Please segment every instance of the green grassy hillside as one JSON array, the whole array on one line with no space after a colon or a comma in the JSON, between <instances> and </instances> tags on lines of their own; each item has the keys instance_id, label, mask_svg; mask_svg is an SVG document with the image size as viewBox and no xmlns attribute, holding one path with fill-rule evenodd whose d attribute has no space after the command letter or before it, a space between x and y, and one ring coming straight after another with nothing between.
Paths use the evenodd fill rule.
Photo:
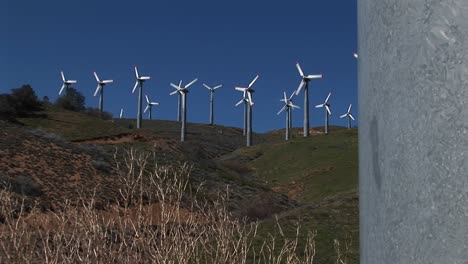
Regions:
<instances>
[{"instance_id":1,"label":"green grassy hillside","mask_svg":"<svg viewBox=\"0 0 468 264\"><path fill-rule=\"evenodd\" d=\"M154 151L161 162L188 162L194 165L192 176L198 183L204 182L206 198L230 185L230 208L238 215L257 216L260 220L259 233L265 234L276 229L276 222L273 215L277 214L286 237L293 237L295 233L294 223L301 222L302 230L301 237L305 237L308 231L317 230L317 251L315 263L335 263L334 239L339 239L343 251L350 256L348 263L358 263L358 197L357 193L358 181L358 144L357 129L350 130L340 127L332 127L329 135L323 135L320 128L312 129L311 137L303 138L301 128L293 128L291 141L283 141L284 129L262 134L254 134L254 146L245 148L245 139L240 128L187 123L187 142L180 142L180 123L174 121L152 120L143 120L144 129L135 129L135 120L121 119L106 121L80 113L66 111L48 106L42 114L46 114L47 118L24 118L20 120L28 128L41 128L78 144L92 143L100 146L110 154L116 148L125 148L132 147ZM348 250L344 250L345 240L350 245ZM262 241L257 239L256 244L260 245Z\"/></svg>"}]
</instances>

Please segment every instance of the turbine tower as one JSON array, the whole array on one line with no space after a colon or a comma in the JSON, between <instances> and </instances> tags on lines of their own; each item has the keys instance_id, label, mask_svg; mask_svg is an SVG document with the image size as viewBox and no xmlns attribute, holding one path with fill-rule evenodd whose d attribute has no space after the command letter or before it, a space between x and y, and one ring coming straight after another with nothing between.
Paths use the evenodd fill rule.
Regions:
<instances>
[{"instance_id":1,"label":"turbine tower","mask_svg":"<svg viewBox=\"0 0 468 264\"><path fill-rule=\"evenodd\" d=\"M104 86L109 83L111 83L114 81L112 80L100 80L96 72L94 72L94 75L98 84L94 94L95 97L98 93L100 94L99 103L99 110L102 115L103 109L103 94Z\"/></svg>"},{"instance_id":2,"label":"turbine tower","mask_svg":"<svg viewBox=\"0 0 468 264\"><path fill-rule=\"evenodd\" d=\"M292 126L292 110L295 108L301 108L298 106L294 105L292 101L292 97L294 96L294 91L288 99L285 91L284 93L284 98L279 101L281 101L285 103L285 105L280 110L277 114L278 115L285 110L287 111L286 114L286 129L285 140L289 140L289 131Z\"/></svg>"},{"instance_id":3,"label":"turbine tower","mask_svg":"<svg viewBox=\"0 0 468 264\"><path fill-rule=\"evenodd\" d=\"M244 113L243 132L243 136L246 136L247 122L247 103L248 103L247 92L245 91L243 91L243 97L239 102L235 104L236 107L242 103L244 103Z\"/></svg>"},{"instance_id":4,"label":"turbine tower","mask_svg":"<svg viewBox=\"0 0 468 264\"><path fill-rule=\"evenodd\" d=\"M134 93L137 87L139 87L138 104L137 123L137 128L141 128L142 120L142 111L141 113L142 107L142 94L143 84L145 81L150 79L150 77L148 76L140 76L138 72L137 68L135 65L136 82L132 91L132 95Z\"/></svg>"},{"instance_id":5,"label":"turbine tower","mask_svg":"<svg viewBox=\"0 0 468 264\"><path fill-rule=\"evenodd\" d=\"M254 103L252 99L252 93L256 92L252 89L253 85L259 77L259 75L257 75L250 83L247 88L237 87L235 87L236 90L245 92L247 94L248 100L247 98L248 103L247 114L247 132L246 137L247 135L247 141L246 145L251 147L252 143L252 107Z\"/></svg>"},{"instance_id":6,"label":"turbine tower","mask_svg":"<svg viewBox=\"0 0 468 264\"><path fill-rule=\"evenodd\" d=\"M223 86L221 85L219 85L212 88L209 86L205 84L203 84L210 92L210 125L213 126L214 124L214 94L215 90Z\"/></svg>"},{"instance_id":7,"label":"turbine tower","mask_svg":"<svg viewBox=\"0 0 468 264\"><path fill-rule=\"evenodd\" d=\"M156 106L160 104L157 102L152 102L150 101L148 96L146 94L145 96L147 104L146 109L145 107L144 113L149 110L149 120L152 120L152 106Z\"/></svg>"},{"instance_id":8,"label":"turbine tower","mask_svg":"<svg viewBox=\"0 0 468 264\"><path fill-rule=\"evenodd\" d=\"M61 89L60 89L58 94L61 95L61 94L66 87L67 91L69 87L72 83L73 84L78 82L75 80L66 80L64 74L62 70L61 73L63 83Z\"/></svg>"},{"instance_id":9,"label":"turbine tower","mask_svg":"<svg viewBox=\"0 0 468 264\"><path fill-rule=\"evenodd\" d=\"M122 119L123 117L124 108L121 108L119 118Z\"/></svg>"},{"instance_id":10,"label":"turbine tower","mask_svg":"<svg viewBox=\"0 0 468 264\"><path fill-rule=\"evenodd\" d=\"M339 117L341 118L348 117L348 129L352 128L351 127L351 119L354 120L355 120L352 114L351 113L352 104L350 104L348 109L347 113L344 114Z\"/></svg>"},{"instance_id":11,"label":"turbine tower","mask_svg":"<svg viewBox=\"0 0 468 264\"><path fill-rule=\"evenodd\" d=\"M331 92L330 92L325 100L323 104L317 105L314 107L319 108L325 107L325 120L324 133L327 134L328 134L328 127L329 115L331 115L330 104L328 104L328 101L331 95Z\"/></svg>"},{"instance_id":12,"label":"turbine tower","mask_svg":"<svg viewBox=\"0 0 468 264\"><path fill-rule=\"evenodd\" d=\"M314 75L304 75L299 63L296 63L296 66L302 79L300 84L297 90L296 91L296 95L298 95L303 87L304 87L304 133L303 131L304 137L308 137L309 135L309 81L313 79L317 79L322 78L322 74Z\"/></svg>"},{"instance_id":13,"label":"turbine tower","mask_svg":"<svg viewBox=\"0 0 468 264\"><path fill-rule=\"evenodd\" d=\"M171 95L175 95L173 94L179 93L179 94L181 98L181 110L182 116L181 135L181 141L185 141L186 131L186 116L187 118L186 111L186 95L189 91L188 92L188 88L198 80L196 77L195 79L183 87L183 88L172 83L169 84L177 90L169 94Z\"/></svg>"}]
</instances>

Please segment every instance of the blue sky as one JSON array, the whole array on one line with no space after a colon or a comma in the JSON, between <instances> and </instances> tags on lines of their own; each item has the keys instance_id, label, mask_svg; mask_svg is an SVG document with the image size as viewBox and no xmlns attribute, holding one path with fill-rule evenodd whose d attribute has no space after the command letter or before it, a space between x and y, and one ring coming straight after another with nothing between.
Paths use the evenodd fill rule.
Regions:
<instances>
[{"instance_id":1,"label":"blue sky","mask_svg":"<svg viewBox=\"0 0 468 264\"><path fill-rule=\"evenodd\" d=\"M296 89L301 80L294 64L299 61L306 74L324 73L325 79L310 82L310 96L311 106L321 103L332 90L331 105L333 115L329 118L332 125L346 125L346 121L338 117L347 110L349 103L353 103L353 113L357 117L357 61L351 55L357 48L356 0L333 0L321 1L304 0L296 1L62 1L28 1L4 0L0 5L0 93L4 93L23 84L31 84L41 98L46 95L54 101L61 85L60 70L64 70L67 78L79 80L75 87L85 95L87 106L97 107L99 97L92 97L97 84L91 72L96 71L103 79L114 79L114 83L106 87L104 108L117 116L121 107L125 107L125 118L135 117L137 110L137 95L132 95L131 90L135 82L133 67L138 66L140 73L152 77L145 85L144 93L162 105L153 108L153 119L176 120L177 96L168 96L174 89L169 86L170 82L177 83L181 78L186 83L195 78L200 80L190 87L188 97L188 122L209 123L209 92L201 83L212 85L224 84L215 94L215 122L224 125L242 127L242 106L234 107L235 103L241 99L242 93L234 90L234 86L245 86L259 73L260 77L255 85L253 121L254 131L263 132L284 127L285 115L275 115L282 106L281 98L284 90L289 94ZM303 120L303 92L293 101L302 108L293 112L293 126L301 127ZM310 117L312 126L323 125L324 110L311 107Z\"/></svg>"}]
</instances>

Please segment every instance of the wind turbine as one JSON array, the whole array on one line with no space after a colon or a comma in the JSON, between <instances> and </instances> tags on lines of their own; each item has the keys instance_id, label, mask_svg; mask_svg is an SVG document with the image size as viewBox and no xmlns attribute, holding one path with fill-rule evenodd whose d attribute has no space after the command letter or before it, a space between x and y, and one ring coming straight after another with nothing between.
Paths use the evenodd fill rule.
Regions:
<instances>
[{"instance_id":1,"label":"wind turbine","mask_svg":"<svg viewBox=\"0 0 468 264\"><path fill-rule=\"evenodd\" d=\"M152 106L156 106L160 104L157 102L151 102L146 94L145 96L147 104L146 109L145 107L144 113L149 110L149 120L152 120Z\"/></svg>"},{"instance_id":2,"label":"wind turbine","mask_svg":"<svg viewBox=\"0 0 468 264\"><path fill-rule=\"evenodd\" d=\"M247 92L245 91L243 91L243 97L239 102L235 104L236 107L242 103L244 103L244 119L243 132L243 136L246 136L247 122L247 111L248 113L247 106L248 101Z\"/></svg>"},{"instance_id":3,"label":"wind turbine","mask_svg":"<svg viewBox=\"0 0 468 264\"><path fill-rule=\"evenodd\" d=\"M351 113L352 104L350 104L348 109L347 113L344 114L339 117L341 118L348 117L348 129L352 128L351 127L351 119L354 120L355 120L352 114Z\"/></svg>"},{"instance_id":4,"label":"wind turbine","mask_svg":"<svg viewBox=\"0 0 468 264\"><path fill-rule=\"evenodd\" d=\"M62 81L63 79L63 84L58 94L61 95L61 94L65 88L68 89L71 84L77 83L77 81L75 80L66 80L64 75L63 71L61 71Z\"/></svg>"},{"instance_id":5,"label":"wind turbine","mask_svg":"<svg viewBox=\"0 0 468 264\"><path fill-rule=\"evenodd\" d=\"M304 133L303 131L304 137L308 137L309 135L309 81L313 79L318 79L323 77L323 75L322 74L314 75L304 75L299 63L296 63L296 66L302 79L300 84L295 94L298 95L303 87L305 87L304 90Z\"/></svg>"},{"instance_id":6,"label":"wind turbine","mask_svg":"<svg viewBox=\"0 0 468 264\"><path fill-rule=\"evenodd\" d=\"M188 88L198 80L196 77L195 79L186 85L182 88L180 85L178 86L172 83L169 84L177 90L169 94L171 95L175 95L173 94L179 93L179 96L181 96L181 108L182 116L181 135L181 141L185 141L186 131L186 116L187 118L186 111L186 95L189 91L188 92Z\"/></svg>"},{"instance_id":7,"label":"wind turbine","mask_svg":"<svg viewBox=\"0 0 468 264\"><path fill-rule=\"evenodd\" d=\"M357 60L359 56L358 55L355 51L353 54L353 58L354 56Z\"/></svg>"},{"instance_id":8,"label":"wind turbine","mask_svg":"<svg viewBox=\"0 0 468 264\"><path fill-rule=\"evenodd\" d=\"M132 95L134 93L137 87L139 87L138 104L137 123L137 128L141 128L142 120L142 111L141 113L142 107L142 94L143 84L145 81L150 79L150 77L148 76L140 76L138 72L137 68L135 65L136 82L132 91Z\"/></svg>"},{"instance_id":9,"label":"wind turbine","mask_svg":"<svg viewBox=\"0 0 468 264\"><path fill-rule=\"evenodd\" d=\"M329 115L331 115L330 104L328 104L328 101L331 95L331 92L330 92L325 100L323 104L318 105L314 106L317 108L321 108L324 107L326 111L325 112L325 122L324 133L327 134L328 134L328 127Z\"/></svg>"},{"instance_id":10,"label":"wind turbine","mask_svg":"<svg viewBox=\"0 0 468 264\"><path fill-rule=\"evenodd\" d=\"M212 88L209 86L205 84L203 84L209 91L210 89L210 125L213 126L214 124L214 94L215 90L223 86L221 85L219 85Z\"/></svg>"},{"instance_id":11,"label":"wind turbine","mask_svg":"<svg viewBox=\"0 0 468 264\"><path fill-rule=\"evenodd\" d=\"M121 108L119 118L122 119L123 118L123 114L124 108Z\"/></svg>"},{"instance_id":12,"label":"wind turbine","mask_svg":"<svg viewBox=\"0 0 468 264\"><path fill-rule=\"evenodd\" d=\"M286 114L286 132L285 139L288 140L289 140L289 130L292 126L292 110L295 108L301 108L298 106L294 105L292 101L292 97L294 96L294 91L288 99L285 91L284 93L284 98L279 101L281 101L285 103L285 105L280 110L277 114L278 115L285 110L287 111Z\"/></svg>"},{"instance_id":13,"label":"wind turbine","mask_svg":"<svg viewBox=\"0 0 468 264\"><path fill-rule=\"evenodd\" d=\"M247 132L246 137L247 135L247 141L246 145L251 147L252 143L252 107L254 103L252 99L252 93L256 92L252 89L253 84L256 82L259 77L259 75L257 75L250 83L247 88L239 87L235 87L236 90L241 91L242 91L247 94L248 100L245 102L246 106L248 101L247 116Z\"/></svg>"},{"instance_id":14,"label":"wind turbine","mask_svg":"<svg viewBox=\"0 0 468 264\"><path fill-rule=\"evenodd\" d=\"M98 93L98 91L100 95L99 104L99 110L102 114L103 110L103 94L104 86L109 83L111 83L114 81L112 80L100 80L96 72L94 72L94 75L98 84L94 94L95 97Z\"/></svg>"}]
</instances>

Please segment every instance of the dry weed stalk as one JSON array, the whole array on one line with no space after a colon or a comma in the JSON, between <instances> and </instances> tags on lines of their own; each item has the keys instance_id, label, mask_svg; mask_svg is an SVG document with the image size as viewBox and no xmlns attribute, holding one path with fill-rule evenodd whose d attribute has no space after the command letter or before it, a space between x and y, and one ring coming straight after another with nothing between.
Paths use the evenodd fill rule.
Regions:
<instances>
[{"instance_id":1,"label":"dry weed stalk","mask_svg":"<svg viewBox=\"0 0 468 264\"><path fill-rule=\"evenodd\" d=\"M211 203L199 201L195 196L187 197L191 167L187 163L176 166L159 166L152 160L150 154L130 149L122 153L115 152L117 178L120 188L120 197L116 197L116 202L102 210L96 208L96 198L77 197L77 201L64 201L58 211L41 212L35 208L24 213L24 203L14 198L12 193L5 189L0 189L0 263L179 263L312 263L315 255L315 233L308 233L305 249L301 257L297 255L299 231L298 226L295 239L287 239L278 225L284 243L278 246L273 235L257 250L252 244L257 235L258 222L250 223L233 217L226 208L226 195L221 195L218 200ZM280 253L276 254L278 248Z\"/></svg>"}]
</instances>

